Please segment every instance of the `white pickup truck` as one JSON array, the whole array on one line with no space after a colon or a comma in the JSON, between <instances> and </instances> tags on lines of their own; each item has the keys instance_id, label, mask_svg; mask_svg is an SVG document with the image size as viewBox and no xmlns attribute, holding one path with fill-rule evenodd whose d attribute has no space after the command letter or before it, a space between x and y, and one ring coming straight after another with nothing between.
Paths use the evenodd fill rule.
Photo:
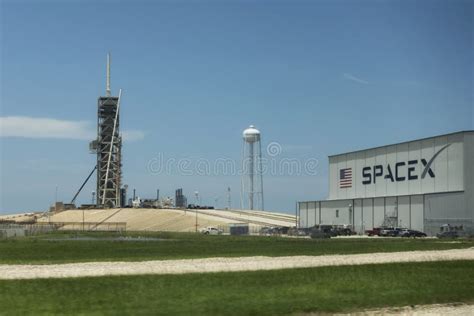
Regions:
<instances>
[{"instance_id":1,"label":"white pickup truck","mask_svg":"<svg viewBox=\"0 0 474 316\"><path fill-rule=\"evenodd\" d=\"M206 227L206 228L199 229L201 233L207 235L221 235L223 232L224 231L215 227Z\"/></svg>"}]
</instances>

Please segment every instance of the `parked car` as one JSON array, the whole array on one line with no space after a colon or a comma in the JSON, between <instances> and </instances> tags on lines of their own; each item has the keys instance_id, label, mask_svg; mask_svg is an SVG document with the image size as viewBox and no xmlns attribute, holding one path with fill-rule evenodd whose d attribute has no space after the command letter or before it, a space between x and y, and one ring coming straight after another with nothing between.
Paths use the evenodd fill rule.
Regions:
<instances>
[{"instance_id":1,"label":"parked car","mask_svg":"<svg viewBox=\"0 0 474 316\"><path fill-rule=\"evenodd\" d=\"M313 239L324 239L331 238L331 234L322 230L318 229L315 229L311 231L310 237Z\"/></svg>"},{"instance_id":2,"label":"parked car","mask_svg":"<svg viewBox=\"0 0 474 316\"><path fill-rule=\"evenodd\" d=\"M273 234L277 234L280 235L284 234L288 234L289 229L290 229L289 227L281 226L279 227L275 227L273 230Z\"/></svg>"},{"instance_id":3,"label":"parked car","mask_svg":"<svg viewBox=\"0 0 474 316\"><path fill-rule=\"evenodd\" d=\"M389 236L390 233L391 235L392 228L387 227L383 227L380 229L380 233L379 236L381 236L385 237Z\"/></svg>"},{"instance_id":4,"label":"parked car","mask_svg":"<svg viewBox=\"0 0 474 316\"><path fill-rule=\"evenodd\" d=\"M269 227L265 226L266 227L262 227L259 232L259 235L268 236L273 235L273 227Z\"/></svg>"},{"instance_id":5,"label":"parked car","mask_svg":"<svg viewBox=\"0 0 474 316\"><path fill-rule=\"evenodd\" d=\"M456 231L443 231L445 232L438 233L437 236L439 238L458 238L459 236L458 232Z\"/></svg>"},{"instance_id":6,"label":"parked car","mask_svg":"<svg viewBox=\"0 0 474 316\"><path fill-rule=\"evenodd\" d=\"M399 236L404 237L427 237L427 234L424 233L416 230L406 229L404 229L400 231Z\"/></svg>"},{"instance_id":7,"label":"parked car","mask_svg":"<svg viewBox=\"0 0 474 316\"><path fill-rule=\"evenodd\" d=\"M337 236L348 236L356 234L354 233L350 227L346 226L339 226L334 229L334 233L335 232Z\"/></svg>"},{"instance_id":8,"label":"parked car","mask_svg":"<svg viewBox=\"0 0 474 316\"><path fill-rule=\"evenodd\" d=\"M307 236L309 233L309 229L307 228L299 228L293 227L289 229L287 234L290 236Z\"/></svg>"},{"instance_id":9,"label":"parked car","mask_svg":"<svg viewBox=\"0 0 474 316\"><path fill-rule=\"evenodd\" d=\"M380 236L381 230L383 228L377 227L370 230L366 230L365 233L366 234L369 236Z\"/></svg>"},{"instance_id":10,"label":"parked car","mask_svg":"<svg viewBox=\"0 0 474 316\"><path fill-rule=\"evenodd\" d=\"M398 237L403 229L402 228L394 227L383 227L380 232L380 236L389 237Z\"/></svg>"},{"instance_id":11,"label":"parked car","mask_svg":"<svg viewBox=\"0 0 474 316\"><path fill-rule=\"evenodd\" d=\"M314 227L314 230L318 230L327 234L331 237L338 236L337 231L335 227L331 225L320 225Z\"/></svg>"},{"instance_id":12,"label":"parked car","mask_svg":"<svg viewBox=\"0 0 474 316\"><path fill-rule=\"evenodd\" d=\"M200 230L201 233L207 235L221 235L223 232L224 231L215 227L207 227Z\"/></svg>"}]
</instances>

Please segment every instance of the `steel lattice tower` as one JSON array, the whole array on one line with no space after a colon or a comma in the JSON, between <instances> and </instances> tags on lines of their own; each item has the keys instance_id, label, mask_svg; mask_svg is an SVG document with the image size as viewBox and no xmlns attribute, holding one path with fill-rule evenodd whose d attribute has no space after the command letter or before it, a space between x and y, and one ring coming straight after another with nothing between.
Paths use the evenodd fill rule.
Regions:
<instances>
[{"instance_id":1,"label":"steel lattice tower","mask_svg":"<svg viewBox=\"0 0 474 316\"><path fill-rule=\"evenodd\" d=\"M106 96L100 96L98 99L98 110L97 139L93 149L95 149L97 154L97 207L120 207L121 203L120 189L121 187L121 155L122 139L120 133L120 114L119 116L121 91L119 92L119 96L111 96L110 83L110 54L107 57L107 81Z\"/></svg>"}]
</instances>

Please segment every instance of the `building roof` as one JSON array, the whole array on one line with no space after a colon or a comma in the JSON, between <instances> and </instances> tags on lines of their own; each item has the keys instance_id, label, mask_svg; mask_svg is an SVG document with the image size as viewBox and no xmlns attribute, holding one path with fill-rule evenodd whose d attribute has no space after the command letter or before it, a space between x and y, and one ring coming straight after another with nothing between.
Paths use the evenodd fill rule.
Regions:
<instances>
[{"instance_id":1,"label":"building roof","mask_svg":"<svg viewBox=\"0 0 474 316\"><path fill-rule=\"evenodd\" d=\"M451 133L444 134L428 137L406 141L384 145L368 148L347 152L336 154L329 155L328 158L343 155L355 153L370 150L391 146L402 144L410 143L412 142L425 140L434 138L439 137L448 136L457 134L468 133L474 133L474 130L465 130L463 131L459 131Z\"/></svg>"}]
</instances>

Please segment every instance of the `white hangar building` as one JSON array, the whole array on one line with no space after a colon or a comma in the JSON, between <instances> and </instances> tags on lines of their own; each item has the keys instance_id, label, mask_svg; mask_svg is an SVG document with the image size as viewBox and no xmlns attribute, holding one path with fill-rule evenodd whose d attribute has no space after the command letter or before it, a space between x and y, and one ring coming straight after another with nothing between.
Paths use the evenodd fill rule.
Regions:
<instances>
[{"instance_id":1,"label":"white hangar building","mask_svg":"<svg viewBox=\"0 0 474 316\"><path fill-rule=\"evenodd\" d=\"M298 215L299 227L305 228L320 224L330 224L334 225L345 224L352 225L357 233L369 229L382 226L393 226L404 227L422 231L430 235L436 234L443 223L472 229L474 221L474 131L463 131L454 133L347 153L329 156L329 196L327 200L298 202Z\"/></svg>"}]
</instances>

